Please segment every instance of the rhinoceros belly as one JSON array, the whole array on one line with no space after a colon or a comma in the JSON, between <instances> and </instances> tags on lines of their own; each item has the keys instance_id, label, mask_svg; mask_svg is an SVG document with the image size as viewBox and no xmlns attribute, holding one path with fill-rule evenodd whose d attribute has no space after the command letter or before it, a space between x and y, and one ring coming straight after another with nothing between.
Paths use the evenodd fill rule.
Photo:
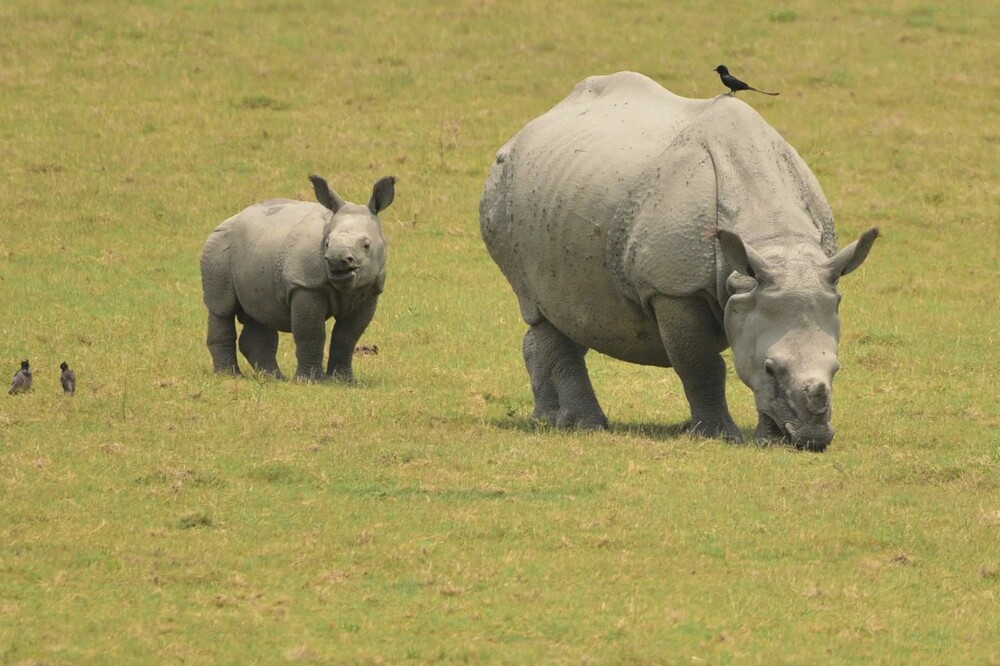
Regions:
<instances>
[{"instance_id":1,"label":"rhinoceros belly","mask_svg":"<svg viewBox=\"0 0 1000 666\"><path fill-rule=\"evenodd\" d=\"M532 324L543 318L579 344L620 359L643 364L666 365L667 361L654 320L633 300L620 289L606 259L611 210L594 204L592 195L578 192L573 196L567 196L574 188L570 185L564 189L561 185L546 193L536 191L534 196L516 197L509 240L512 249L510 261L517 264L512 273L519 277L511 282L521 302L526 321Z\"/></svg>"},{"instance_id":2,"label":"rhinoceros belly","mask_svg":"<svg viewBox=\"0 0 1000 666\"><path fill-rule=\"evenodd\" d=\"M641 306L622 293L606 263L607 220L586 217L565 202L561 211L526 210L516 217L520 228L517 235L520 240L517 252L524 282L514 287L527 313L536 312L573 340L587 347L620 359L643 364L666 365L667 361L654 320L646 314ZM536 205L526 204L531 210Z\"/></svg>"}]
</instances>

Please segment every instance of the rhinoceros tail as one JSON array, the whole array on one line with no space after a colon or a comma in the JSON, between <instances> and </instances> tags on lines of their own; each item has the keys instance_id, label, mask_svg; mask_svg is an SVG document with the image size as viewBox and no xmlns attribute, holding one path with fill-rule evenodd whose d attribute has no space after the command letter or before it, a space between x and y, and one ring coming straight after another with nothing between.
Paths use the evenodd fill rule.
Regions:
<instances>
[{"instance_id":1,"label":"rhinoceros tail","mask_svg":"<svg viewBox=\"0 0 1000 666\"><path fill-rule=\"evenodd\" d=\"M489 173L480 202L480 222L482 238L491 256L509 282L519 301L522 317L531 326L541 320L542 316L535 299L530 292L522 264L512 240L516 236L510 202L512 190L512 170L515 166L513 156L516 137L509 141L497 152L494 164Z\"/></svg>"}]
</instances>

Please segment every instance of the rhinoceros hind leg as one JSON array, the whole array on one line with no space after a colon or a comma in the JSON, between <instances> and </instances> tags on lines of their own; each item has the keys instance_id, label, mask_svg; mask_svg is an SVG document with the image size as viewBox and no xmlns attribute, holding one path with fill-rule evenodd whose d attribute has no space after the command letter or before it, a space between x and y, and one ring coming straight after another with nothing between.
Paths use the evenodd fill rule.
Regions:
<instances>
[{"instance_id":1,"label":"rhinoceros hind leg","mask_svg":"<svg viewBox=\"0 0 1000 666\"><path fill-rule=\"evenodd\" d=\"M245 314L241 314L240 320L244 326L239 337L239 347L240 351L256 371L272 375L280 379L284 378L276 361L279 336L277 332Z\"/></svg>"},{"instance_id":2,"label":"rhinoceros hind leg","mask_svg":"<svg viewBox=\"0 0 1000 666\"><path fill-rule=\"evenodd\" d=\"M213 360L214 371L218 373L240 375L236 352L236 330L234 316L219 316L210 312L208 320L207 345Z\"/></svg>"},{"instance_id":3,"label":"rhinoceros hind leg","mask_svg":"<svg viewBox=\"0 0 1000 666\"><path fill-rule=\"evenodd\" d=\"M548 368L539 362L540 358L537 348L535 328L531 327L526 333L523 341L523 355L530 379L535 402L533 418L538 421L555 425L559 410L558 396Z\"/></svg>"},{"instance_id":4,"label":"rhinoceros hind leg","mask_svg":"<svg viewBox=\"0 0 1000 666\"><path fill-rule=\"evenodd\" d=\"M656 316L661 338L670 361L682 382L692 415L692 432L711 437L721 437L735 441L742 441L742 436L729 412L725 394L726 367L720 353L726 346L711 310L703 299L657 296L650 301Z\"/></svg>"},{"instance_id":5,"label":"rhinoceros hind leg","mask_svg":"<svg viewBox=\"0 0 1000 666\"><path fill-rule=\"evenodd\" d=\"M608 421L596 398L584 360L587 349L576 343L559 331L545 319L531 326L525 336L523 347L525 361L531 381L535 402L534 418L546 422L554 422L558 427L604 429L608 427Z\"/></svg>"}]
</instances>

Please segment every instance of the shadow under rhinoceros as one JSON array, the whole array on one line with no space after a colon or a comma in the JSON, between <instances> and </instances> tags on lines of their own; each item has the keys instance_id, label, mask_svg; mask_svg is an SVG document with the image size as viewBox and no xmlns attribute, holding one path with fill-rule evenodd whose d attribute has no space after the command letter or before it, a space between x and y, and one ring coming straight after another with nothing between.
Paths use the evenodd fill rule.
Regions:
<instances>
[{"instance_id":1,"label":"shadow under rhinoceros","mask_svg":"<svg viewBox=\"0 0 1000 666\"><path fill-rule=\"evenodd\" d=\"M690 421L671 424L628 422L615 422L606 430L590 430L594 433L630 434L652 439L665 440L681 438L690 434ZM504 417L489 419L490 424L501 429L525 432L543 432L564 433L576 435L589 431L572 428L561 428L549 423L532 418Z\"/></svg>"},{"instance_id":2,"label":"shadow under rhinoceros","mask_svg":"<svg viewBox=\"0 0 1000 666\"><path fill-rule=\"evenodd\" d=\"M705 437L692 432L690 420L682 422L669 423L634 422L624 421L615 422L606 430L595 430L590 432L598 433L605 432L617 435L630 435L648 439L665 441L686 438L709 441L720 441L713 438ZM490 418L488 422L493 426L502 429L529 433L546 432L574 434L585 432L578 429L560 428L550 423L542 422L530 417L524 418ZM755 439L753 429L740 429L744 440L740 442L724 440L728 444L735 447L778 448L796 448L786 440L773 440Z\"/></svg>"},{"instance_id":3,"label":"shadow under rhinoceros","mask_svg":"<svg viewBox=\"0 0 1000 666\"><path fill-rule=\"evenodd\" d=\"M620 434L628 434L655 440L668 440L685 438L708 441L719 442L738 448L785 448L795 450L806 450L802 447L798 447L786 439L756 439L754 429L741 428L742 441L720 440L697 433L692 433L690 420L680 423L671 424L636 422L619 422L612 425L609 432Z\"/></svg>"}]
</instances>

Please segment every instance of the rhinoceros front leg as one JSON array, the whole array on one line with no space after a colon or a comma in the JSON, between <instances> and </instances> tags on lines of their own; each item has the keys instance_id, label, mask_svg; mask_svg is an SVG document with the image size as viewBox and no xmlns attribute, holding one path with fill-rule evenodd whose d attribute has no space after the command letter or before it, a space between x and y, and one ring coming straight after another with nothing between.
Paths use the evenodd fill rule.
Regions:
<instances>
[{"instance_id":1,"label":"rhinoceros front leg","mask_svg":"<svg viewBox=\"0 0 1000 666\"><path fill-rule=\"evenodd\" d=\"M218 373L233 374L240 374L236 353L236 333L235 320L233 316L219 316L210 312L208 318L207 345L213 360L214 371Z\"/></svg>"},{"instance_id":2,"label":"rhinoceros front leg","mask_svg":"<svg viewBox=\"0 0 1000 666\"><path fill-rule=\"evenodd\" d=\"M269 374L281 379L283 377L276 360L279 338L277 331L268 327L243 313L239 318L243 325L243 329L239 337L239 349L244 356L258 372Z\"/></svg>"},{"instance_id":3,"label":"rhinoceros front leg","mask_svg":"<svg viewBox=\"0 0 1000 666\"><path fill-rule=\"evenodd\" d=\"M525 360L535 398L535 418L545 421L554 421L558 427L570 427L604 429L608 427L608 421L596 398L585 363L586 348L571 340L545 319L531 326L525 337L524 346Z\"/></svg>"},{"instance_id":4,"label":"rhinoceros front leg","mask_svg":"<svg viewBox=\"0 0 1000 666\"><path fill-rule=\"evenodd\" d=\"M743 439L729 412L725 394L726 367L720 353L725 345L718 332L719 327L710 309L703 299L659 296L650 301L656 317L661 338L670 361L682 382L692 415L691 431L711 437L723 437L737 442Z\"/></svg>"},{"instance_id":5,"label":"rhinoceros front leg","mask_svg":"<svg viewBox=\"0 0 1000 666\"><path fill-rule=\"evenodd\" d=\"M337 318L331 334L327 372L329 377L350 382L355 382L352 365L355 347L374 316L377 305L377 296L373 296L348 314Z\"/></svg>"},{"instance_id":6,"label":"rhinoceros front leg","mask_svg":"<svg viewBox=\"0 0 1000 666\"><path fill-rule=\"evenodd\" d=\"M291 299L291 328L296 348L297 368L295 378L299 380L312 381L321 381L325 379L322 369L325 338L325 326L327 307L327 300L324 294L303 289L299 289L293 292Z\"/></svg>"}]
</instances>

